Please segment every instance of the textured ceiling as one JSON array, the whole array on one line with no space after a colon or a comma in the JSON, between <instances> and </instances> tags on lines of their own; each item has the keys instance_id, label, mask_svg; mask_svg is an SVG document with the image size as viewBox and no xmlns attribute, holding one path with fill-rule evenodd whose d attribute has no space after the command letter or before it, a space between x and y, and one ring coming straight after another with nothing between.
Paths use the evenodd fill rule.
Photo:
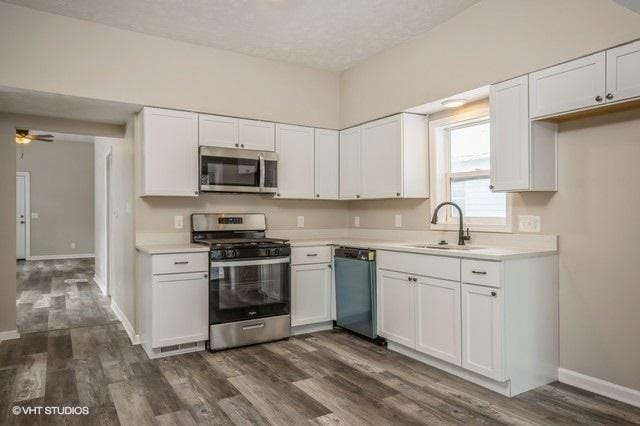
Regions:
<instances>
[{"instance_id":1,"label":"textured ceiling","mask_svg":"<svg viewBox=\"0 0 640 426\"><path fill-rule=\"evenodd\" d=\"M342 70L378 52L398 44L447 20L479 0L2 0L7 2L61 15L92 21L115 27L158 36L324 69Z\"/></svg>"}]
</instances>

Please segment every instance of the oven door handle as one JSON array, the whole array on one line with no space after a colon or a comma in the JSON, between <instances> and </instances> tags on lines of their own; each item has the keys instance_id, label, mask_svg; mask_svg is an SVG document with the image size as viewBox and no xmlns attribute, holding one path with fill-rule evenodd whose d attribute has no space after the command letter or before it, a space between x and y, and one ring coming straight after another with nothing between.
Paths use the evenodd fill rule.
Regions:
<instances>
[{"instance_id":1,"label":"oven door handle","mask_svg":"<svg viewBox=\"0 0 640 426\"><path fill-rule=\"evenodd\" d=\"M281 258L262 259L252 260L226 261L211 262L211 267L225 267L248 266L258 266L265 265L282 264L286 264L290 263L290 257L283 257Z\"/></svg>"},{"instance_id":2,"label":"oven door handle","mask_svg":"<svg viewBox=\"0 0 640 426\"><path fill-rule=\"evenodd\" d=\"M264 157L261 153L258 158L259 160L259 178L260 180L259 185L261 189L262 190L265 186L265 161Z\"/></svg>"}]
</instances>

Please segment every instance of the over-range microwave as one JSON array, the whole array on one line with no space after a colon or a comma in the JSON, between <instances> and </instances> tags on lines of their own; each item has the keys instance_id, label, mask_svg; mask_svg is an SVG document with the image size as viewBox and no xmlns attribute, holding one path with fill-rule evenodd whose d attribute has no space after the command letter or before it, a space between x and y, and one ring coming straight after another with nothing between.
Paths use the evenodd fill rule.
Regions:
<instances>
[{"instance_id":1,"label":"over-range microwave","mask_svg":"<svg viewBox=\"0 0 640 426\"><path fill-rule=\"evenodd\" d=\"M199 153L200 187L201 192L228 192L277 193L277 154L273 152L267 152L243 149L208 147L202 146Z\"/></svg>"}]
</instances>

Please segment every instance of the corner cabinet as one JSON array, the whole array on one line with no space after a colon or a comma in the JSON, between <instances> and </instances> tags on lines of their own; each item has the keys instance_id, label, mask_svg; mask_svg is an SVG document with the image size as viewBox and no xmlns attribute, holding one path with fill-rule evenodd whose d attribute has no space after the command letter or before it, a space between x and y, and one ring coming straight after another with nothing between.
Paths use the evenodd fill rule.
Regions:
<instances>
[{"instance_id":1,"label":"corner cabinet","mask_svg":"<svg viewBox=\"0 0 640 426\"><path fill-rule=\"evenodd\" d=\"M138 131L136 137L139 148L139 164L140 168L139 191L139 196L176 196L193 197L198 196L198 114L189 112L144 107L138 116Z\"/></svg>"},{"instance_id":2,"label":"corner cabinet","mask_svg":"<svg viewBox=\"0 0 640 426\"><path fill-rule=\"evenodd\" d=\"M315 129L315 198L320 199L336 200L339 199L339 132L334 130L320 129Z\"/></svg>"},{"instance_id":3,"label":"corner cabinet","mask_svg":"<svg viewBox=\"0 0 640 426\"><path fill-rule=\"evenodd\" d=\"M275 198L310 199L315 198L315 135L314 128L280 124L276 124L276 152L278 156L278 192Z\"/></svg>"},{"instance_id":4,"label":"corner cabinet","mask_svg":"<svg viewBox=\"0 0 640 426\"><path fill-rule=\"evenodd\" d=\"M490 89L490 104L491 184L490 189L496 192L553 191L557 190L557 123L531 121L529 117L529 80L526 75L507 81L492 85Z\"/></svg>"},{"instance_id":5,"label":"corner cabinet","mask_svg":"<svg viewBox=\"0 0 640 426\"><path fill-rule=\"evenodd\" d=\"M421 115L403 113L364 124L355 128L345 130L340 133L340 183L340 199L379 199L402 198L427 198L429 194L428 167L428 148L426 118Z\"/></svg>"}]
</instances>

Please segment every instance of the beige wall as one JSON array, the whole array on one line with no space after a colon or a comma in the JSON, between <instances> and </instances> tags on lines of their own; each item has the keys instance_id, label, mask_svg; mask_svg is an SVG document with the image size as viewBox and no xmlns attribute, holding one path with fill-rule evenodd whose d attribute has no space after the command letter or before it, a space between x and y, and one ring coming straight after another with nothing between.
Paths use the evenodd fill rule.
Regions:
<instances>
[{"instance_id":1,"label":"beige wall","mask_svg":"<svg viewBox=\"0 0 640 426\"><path fill-rule=\"evenodd\" d=\"M189 232L190 223L189 214L197 212L243 213L247 212L267 214L268 228L276 230L297 228L297 216L304 216L305 228L316 229L325 229L346 228L348 224L348 205L344 202L334 201L274 200L267 196L231 194L205 194L197 198L152 197L138 198L136 205L136 233ZM184 215L184 229L174 229L174 215Z\"/></svg>"},{"instance_id":2,"label":"beige wall","mask_svg":"<svg viewBox=\"0 0 640 426\"><path fill-rule=\"evenodd\" d=\"M339 81L338 74L155 37L37 11L0 2L0 57L8 59L0 62L0 86L19 88L91 98L239 116L331 128L337 128L339 108Z\"/></svg>"},{"instance_id":3,"label":"beige wall","mask_svg":"<svg viewBox=\"0 0 640 426\"><path fill-rule=\"evenodd\" d=\"M34 142L22 148L23 155L17 155L17 171L30 173L30 205L32 213L38 213L39 219L31 219L30 236L30 256L50 256L74 254L94 254L94 144L90 142L73 142L57 139L54 143ZM75 248L71 248L71 243L75 243Z\"/></svg>"},{"instance_id":4,"label":"beige wall","mask_svg":"<svg viewBox=\"0 0 640 426\"><path fill-rule=\"evenodd\" d=\"M408 42L383 52L358 64L340 75L340 126L345 127L506 79L640 37L640 16L609 0L483 0L432 30Z\"/></svg>"},{"instance_id":5,"label":"beige wall","mask_svg":"<svg viewBox=\"0 0 640 426\"><path fill-rule=\"evenodd\" d=\"M0 113L0 201L0 239L1 243L0 248L0 331L15 330L15 307L16 285L15 262L15 243L16 239L15 226L15 183L16 161L15 128L47 129L53 132L96 135L111 137L118 137L124 133L124 129L119 126L33 116Z\"/></svg>"}]
</instances>

